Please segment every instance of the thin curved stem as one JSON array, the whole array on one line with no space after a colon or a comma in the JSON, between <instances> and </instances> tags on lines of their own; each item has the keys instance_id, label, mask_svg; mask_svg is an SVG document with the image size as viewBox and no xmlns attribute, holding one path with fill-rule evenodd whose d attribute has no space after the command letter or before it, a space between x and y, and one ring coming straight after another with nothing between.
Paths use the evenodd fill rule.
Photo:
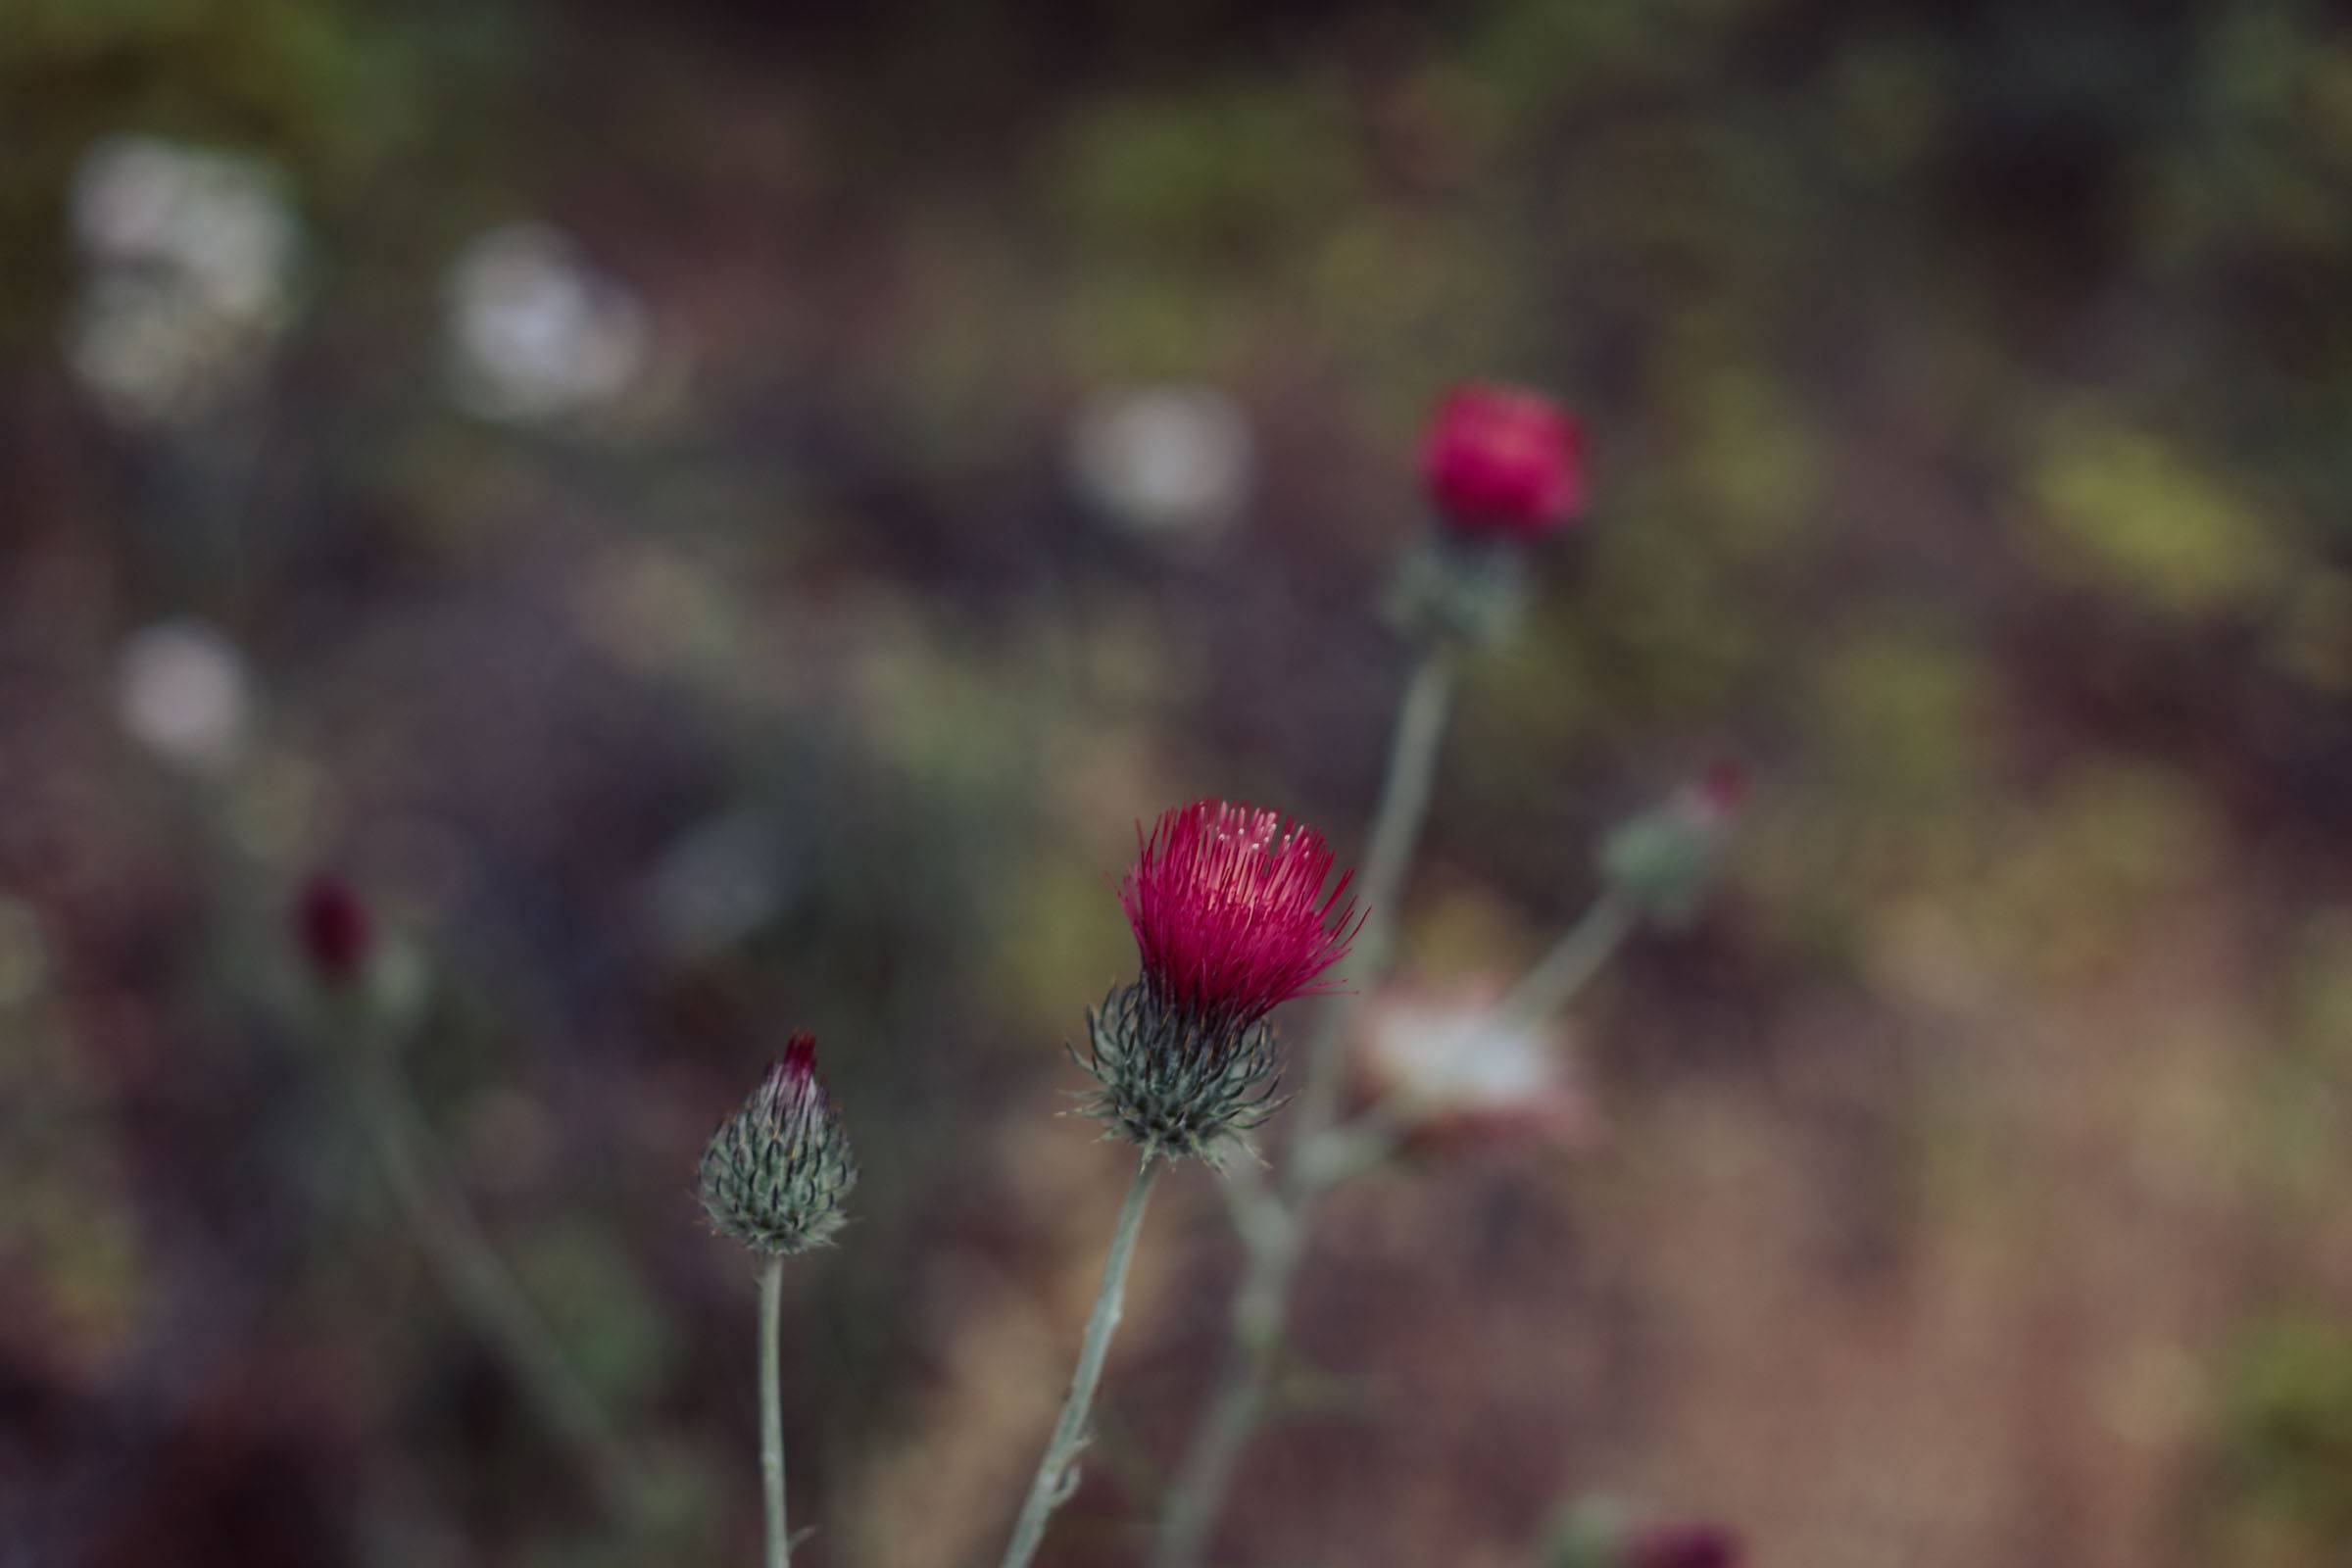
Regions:
<instances>
[{"instance_id":1,"label":"thin curved stem","mask_svg":"<svg viewBox=\"0 0 2352 1568\"><path fill-rule=\"evenodd\" d=\"M765 1534L764 1568L788 1568L790 1552L786 1497L786 1474L782 1431L780 1382L780 1318L782 1256L770 1256L762 1262L759 1282L760 1383L761 1446L761 1479Z\"/></svg>"},{"instance_id":2,"label":"thin curved stem","mask_svg":"<svg viewBox=\"0 0 2352 1568\"><path fill-rule=\"evenodd\" d=\"M1493 1014L1492 1026L1501 1032L1530 1026L1560 1011L1599 971L1640 922L1641 909L1613 889L1601 894L1501 1001Z\"/></svg>"},{"instance_id":3,"label":"thin curved stem","mask_svg":"<svg viewBox=\"0 0 2352 1568\"><path fill-rule=\"evenodd\" d=\"M467 1319L502 1354L544 1419L574 1447L609 1506L625 1515L637 1499L636 1473L612 1427L559 1350L548 1328L499 1255L438 1151L437 1141L402 1081L391 1054L380 1044L361 1068L354 1098L386 1180L423 1252Z\"/></svg>"},{"instance_id":4,"label":"thin curved stem","mask_svg":"<svg viewBox=\"0 0 2352 1568\"><path fill-rule=\"evenodd\" d=\"M1052 1514L1075 1489L1074 1461L1087 1441L1087 1423L1111 1341L1121 1317L1126 1281L1149 1199L1160 1164L1146 1152L1122 1206L1106 1257L1102 1284L1087 1326L1078 1363L1063 1406L1002 1560L1002 1568L1027 1568L1042 1541Z\"/></svg>"},{"instance_id":5,"label":"thin curved stem","mask_svg":"<svg viewBox=\"0 0 2352 1568\"><path fill-rule=\"evenodd\" d=\"M1340 1046L1364 996L1386 970L1398 926L1398 908L1406 876L1426 818L1454 683L1454 657L1444 645L1424 649L1402 693L1375 819L1358 885L1367 913L1348 962L1353 989L1329 1003L1305 1051L1305 1079L1292 1122L1292 1144L1298 1148L1321 1134L1338 1115L1346 1076L1339 1061Z\"/></svg>"}]
</instances>

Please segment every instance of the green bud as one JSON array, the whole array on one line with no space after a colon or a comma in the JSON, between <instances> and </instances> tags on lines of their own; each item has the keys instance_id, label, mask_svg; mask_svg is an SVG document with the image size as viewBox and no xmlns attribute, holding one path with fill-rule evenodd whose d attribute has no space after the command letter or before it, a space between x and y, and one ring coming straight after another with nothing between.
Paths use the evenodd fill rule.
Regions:
<instances>
[{"instance_id":1,"label":"green bud","mask_svg":"<svg viewBox=\"0 0 2352 1568\"><path fill-rule=\"evenodd\" d=\"M826 1244L846 1220L843 1204L858 1177L845 1132L814 1070L814 1039L805 1032L790 1037L785 1054L736 1113L717 1129L700 1162L700 1197L716 1229L759 1252L787 1255Z\"/></svg>"}]
</instances>

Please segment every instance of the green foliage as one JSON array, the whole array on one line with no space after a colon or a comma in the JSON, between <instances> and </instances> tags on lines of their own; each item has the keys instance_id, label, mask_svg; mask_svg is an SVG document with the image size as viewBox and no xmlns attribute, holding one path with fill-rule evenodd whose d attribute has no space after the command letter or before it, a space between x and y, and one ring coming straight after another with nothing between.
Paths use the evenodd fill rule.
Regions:
<instances>
[{"instance_id":1,"label":"green foliage","mask_svg":"<svg viewBox=\"0 0 2352 1568\"><path fill-rule=\"evenodd\" d=\"M2292 1317L2269 1321L2251 1330L2234 1355L2221 1428L2216 1527L2223 1560L2265 1568L2315 1568L2352 1555L2352 1490L2344 1482L2352 1472L2352 1329L2331 1319Z\"/></svg>"}]
</instances>

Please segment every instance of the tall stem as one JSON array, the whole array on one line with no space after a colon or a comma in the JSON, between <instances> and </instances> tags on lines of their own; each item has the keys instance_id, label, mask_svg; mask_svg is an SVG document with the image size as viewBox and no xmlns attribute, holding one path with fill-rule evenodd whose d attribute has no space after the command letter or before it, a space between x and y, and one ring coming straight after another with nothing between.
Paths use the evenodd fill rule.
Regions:
<instances>
[{"instance_id":1,"label":"tall stem","mask_svg":"<svg viewBox=\"0 0 2352 1568\"><path fill-rule=\"evenodd\" d=\"M1398 925L1398 907L1405 879L1425 821L1453 687L1453 657L1442 644L1424 649L1401 695L1385 776L1358 887L1368 912L1348 965L1355 988L1330 1002L1306 1050L1305 1079L1292 1123L1293 1147L1302 1146L1323 1132L1338 1115L1345 1080L1339 1049L1363 996L1385 971Z\"/></svg>"},{"instance_id":2,"label":"tall stem","mask_svg":"<svg viewBox=\"0 0 2352 1568\"><path fill-rule=\"evenodd\" d=\"M765 1568L788 1568L790 1551L786 1503L786 1480L780 1398L780 1316L782 1256L770 1256L762 1263L759 1279L760 1384L761 1446L761 1479L765 1532Z\"/></svg>"},{"instance_id":3,"label":"tall stem","mask_svg":"<svg viewBox=\"0 0 2352 1568\"><path fill-rule=\"evenodd\" d=\"M1146 1207L1160 1165L1149 1152L1143 1156L1120 1212L1069 1392L1002 1560L1002 1568L1025 1568L1038 1550L1053 1512L1074 1490L1073 1462L1086 1441L1087 1422L1111 1341L1121 1317L1125 1286Z\"/></svg>"},{"instance_id":4,"label":"tall stem","mask_svg":"<svg viewBox=\"0 0 2352 1568\"><path fill-rule=\"evenodd\" d=\"M1276 1203L1287 1209L1286 1220L1253 1243L1235 1305L1234 1339L1218 1383L1169 1492L1152 1558L1155 1568L1191 1568L1200 1561L1250 1435L1260 1419L1316 1193L1311 1153L1338 1117L1345 1081L1342 1044L1366 992L1385 971L1398 926L1398 904L1427 813L1453 686L1453 655L1434 643L1423 650L1401 697L1359 889L1369 911L1352 951L1349 970L1357 989L1330 1002L1306 1050L1305 1080L1293 1120L1292 1154Z\"/></svg>"},{"instance_id":5,"label":"tall stem","mask_svg":"<svg viewBox=\"0 0 2352 1568\"><path fill-rule=\"evenodd\" d=\"M1639 922L1640 909L1613 889L1600 895L1496 1006L1491 1023L1498 1032L1528 1027L1557 1012L1598 972Z\"/></svg>"},{"instance_id":6,"label":"tall stem","mask_svg":"<svg viewBox=\"0 0 2352 1568\"><path fill-rule=\"evenodd\" d=\"M377 1047L360 1070L357 1106L385 1177L417 1241L454 1300L471 1323L501 1353L543 1417L576 1449L608 1505L624 1515L636 1500L635 1473L612 1428L554 1344L553 1336L498 1254L438 1152L437 1143L399 1076L396 1064L382 1042L360 1042Z\"/></svg>"}]
</instances>

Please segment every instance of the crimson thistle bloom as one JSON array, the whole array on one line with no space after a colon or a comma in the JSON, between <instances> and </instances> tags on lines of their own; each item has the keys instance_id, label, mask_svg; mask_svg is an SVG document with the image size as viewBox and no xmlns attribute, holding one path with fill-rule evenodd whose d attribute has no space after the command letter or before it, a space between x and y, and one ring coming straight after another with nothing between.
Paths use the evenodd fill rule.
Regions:
<instances>
[{"instance_id":1,"label":"crimson thistle bloom","mask_svg":"<svg viewBox=\"0 0 2352 1568\"><path fill-rule=\"evenodd\" d=\"M1527 389L1494 385L1469 385L1454 390L1443 402L1426 438L1423 453L1424 477L1430 497L1450 528L1459 535L1527 540L1549 534L1568 524L1582 508L1585 488L1583 431L1548 398Z\"/></svg>"},{"instance_id":2,"label":"crimson thistle bloom","mask_svg":"<svg viewBox=\"0 0 2352 1568\"><path fill-rule=\"evenodd\" d=\"M776 1256L824 1245L844 1223L843 1203L858 1178L846 1135L815 1069L813 1037L804 1030L790 1036L784 1054L735 1114L712 1137L700 1163L700 1198L716 1228L754 1250Z\"/></svg>"},{"instance_id":3,"label":"crimson thistle bloom","mask_svg":"<svg viewBox=\"0 0 2352 1568\"><path fill-rule=\"evenodd\" d=\"M1139 946L1141 976L1088 1015L1092 1059L1083 1063L1102 1086L1089 1110L1149 1152L1216 1159L1221 1139L1258 1125L1278 1108L1279 1055L1267 1015L1284 1002L1332 990L1324 976L1344 956L1363 919L1347 894L1351 871L1326 889L1336 858L1320 833L1274 812L1204 799L1164 812L1147 836L1139 825L1139 858L1117 891Z\"/></svg>"}]
</instances>

